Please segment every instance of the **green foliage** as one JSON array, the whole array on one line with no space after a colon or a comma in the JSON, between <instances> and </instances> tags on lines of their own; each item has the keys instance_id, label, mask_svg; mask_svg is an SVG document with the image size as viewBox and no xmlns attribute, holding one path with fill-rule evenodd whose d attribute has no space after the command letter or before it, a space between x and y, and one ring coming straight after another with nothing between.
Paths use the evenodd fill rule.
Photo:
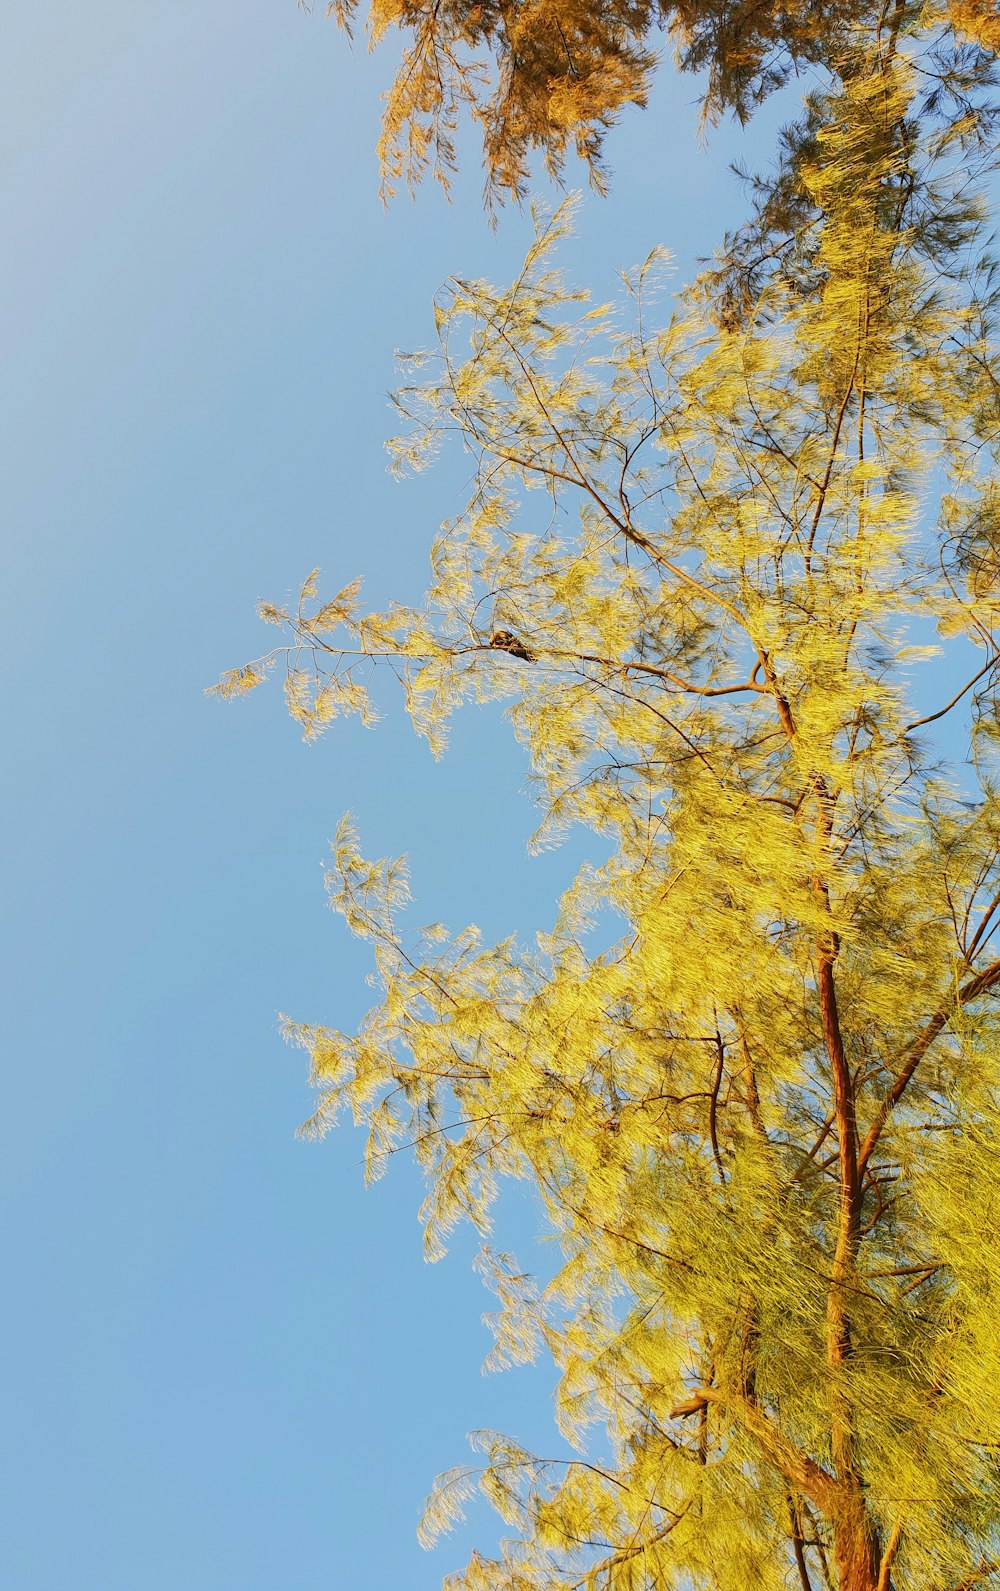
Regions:
<instances>
[{"instance_id":1,"label":"green foliage","mask_svg":"<svg viewBox=\"0 0 1000 1591\"><path fill-rule=\"evenodd\" d=\"M393 452L399 468L419 467L457 435L476 462L472 498L433 546L434 583L423 606L361 616L353 586L321 607L311 578L297 610L264 609L286 639L237 681L286 661L292 710L311 735L337 710L365 710L365 671L391 657L416 724L438 750L458 703L502 699L532 762L542 844L577 823L606 838L610 860L581 872L534 946L402 929L408 889L402 864L367 861L349 824L339 833L330 887L353 932L371 939L382 994L357 1033L289 1026L310 1055L320 1101L308 1130L323 1131L343 1107L368 1128L370 1172L411 1144L428 1178L424 1217L431 1258L464 1219L484 1234L483 1265L498 1294L496 1365L549 1352L559 1369L558 1421L581 1458L553 1466L486 1432L481 1467L445 1477L428 1513L433 1534L477 1483L515 1532L498 1562L475 1555L451 1591L740 1591L823 1584L848 1591L958 1591L988 1579L998 1552L997 1120L1000 963L990 949L1000 907L1000 798L991 771L997 727L1000 507L991 470L1000 429L989 266L934 277L920 233L897 202L908 161L931 177L947 153L912 117L914 71L876 48L813 106L813 148L800 178L816 218L807 291L772 273L738 324L722 324L704 282L668 307L659 253L625 281L626 308L594 307L562 281L553 254L571 222L568 206L543 218L523 271L509 288L453 279L436 304L439 350L397 399L410 428ZM490 1208L505 1178L529 1182L563 1251L559 1275L539 1293L510 1257L490 1252ZM928 700L936 626L943 651L968 680L953 702ZM928 726L947 716L970 733L948 767L928 763ZM612 940L593 925L624 923Z\"/></svg>"}]
</instances>

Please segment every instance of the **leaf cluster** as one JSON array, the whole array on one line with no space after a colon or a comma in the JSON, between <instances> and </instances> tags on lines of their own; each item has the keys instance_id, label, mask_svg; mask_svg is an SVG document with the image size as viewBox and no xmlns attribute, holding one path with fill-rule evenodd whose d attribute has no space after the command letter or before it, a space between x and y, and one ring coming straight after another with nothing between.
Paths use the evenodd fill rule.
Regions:
<instances>
[{"instance_id":1,"label":"leaf cluster","mask_svg":"<svg viewBox=\"0 0 1000 1591\"><path fill-rule=\"evenodd\" d=\"M744 121L765 98L804 70L837 71L858 30L877 33L885 48L892 49L901 33L917 33L932 42L939 67L932 70L940 97L988 78L1000 38L992 0L879 0L687 0L386 0L371 0L365 24L372 48L395 29L404 35L403 55L388 93L378 150L385 195L391 195L402 181L412 186L430 169L446 186L457 165L456 132L464 111L481 131L488 202L526 193L532 156L539 155L550 173L558 178L569 154L582 160L599 189L608 180L603 154L606 135L627 105L646 105L663 38L671 39L678 66L703 78L703 116L711 121L730 111ZM358 0L331 0L327 10L350 34L357 22Z\"/></svg>"}]
</instances>

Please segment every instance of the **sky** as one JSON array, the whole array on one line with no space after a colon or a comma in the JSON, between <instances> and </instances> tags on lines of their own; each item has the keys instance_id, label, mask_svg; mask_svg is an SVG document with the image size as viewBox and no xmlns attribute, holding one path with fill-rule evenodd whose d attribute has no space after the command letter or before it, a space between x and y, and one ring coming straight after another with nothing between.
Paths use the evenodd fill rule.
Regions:
<instances>
[{"instance_id":1,"label":"sky","mask_svg":"<svg viewBox=\"0 0 1000 1591\"><path fill-rule=\"evenodd\" d=\"M498 1534L490 1513L428 1555L414 1537L420 1505L436 1472L465 1460L468 1429L498 1427L543 1452L557 1451L544 1369L482 1377L490 1299L470 1269L469 1235L436 1267L422 1262L416 1173L403 1162L367 1192L350 1128L317 1145L294 1137L311 1106L304 1055L282 1045L277 1013L352 1029L370 1002L367 953L327 909L321 871L339 816L352 809L369 854L410 854L418 922L477 923L489 938L550 926L554 899L580 859L579 845L528 859L533 819L520 752L497 716L462 713L447 758L437 765L397 710L373 734L351 721L304 747L273 690L228 707L203 694L218 674L262 649L256 599L282 599L318 563L328 592L364 573L370 603L420 598L434 528L461 504L462 459L401 485L384 470L394 352L432 339L431 295L449 273L509 275L528 239L528 218L508 210L493 233L482 216L475 142L450 205L434 187L382 209L373 149L392 53L352 53L331 22L286 0L90 0L82 6L5 0L0 57L2 579L6 765L2 789L5 1108L0 1116L0 1252L3 1256L0 1585L19 1591L427 1591ZM586 197L566 270L606 298L617 270L665 243L682 282L742 212L730 160L763 158L778 111L697 142L696 85L664 70L650 106L611 138L612 197ZM534 1215L514 1198L504 1210L530 1267Z\"/></svg>"}]
</instances>

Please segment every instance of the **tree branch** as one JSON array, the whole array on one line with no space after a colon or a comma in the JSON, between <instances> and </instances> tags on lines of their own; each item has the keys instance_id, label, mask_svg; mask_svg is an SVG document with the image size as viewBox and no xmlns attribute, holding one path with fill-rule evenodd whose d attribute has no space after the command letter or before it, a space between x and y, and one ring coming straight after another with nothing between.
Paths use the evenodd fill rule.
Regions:
<instances>
[{"instance_id":1,"label":"tree branch","mask_svg":"<svg viewBox=\"0 0 1000 1591\"><path fill-rule=\"evenodd\" d=\"M756 1438L766 1459L788 1481L808 1498L829 1518L836 1510L840 1490L834 1478L808 1454L798 1447L778 1429L758 1405L736 1395L714 1387L699 1387L683 1402L671 1410L671 1418L683 1418L699 1413L708 1403L720 1406L750 1435Z\"/></svg>"},{"instance_id":2,"label":"tree branch","mask_svg":"<svg viewBox=\"0 0 1000 1591\"><path fill-rule=\"evenodd\" d=\"M891 1533L882 1559L876 1591L891 1591L891 1569L902 1538L903 1525L901 1520L896 1522Z\"/></svg>"},{"instance_id":3,"label":"tree branch","mask_svg":"<svg viewBox=\"0 0 1000 1591\"><path fill-rule=\"evenodd\" d=\"M927 1051L946 1026L957 1008L961 1008L1000 982L1000 959L992 963L966 982L959 990L954 1002L938 1009L904 1053L895 1078L880 1105L858 1153L858 1170L863 1172L879 1140L890 1115L900 1099Z\"/></svg>"}]
</instances>

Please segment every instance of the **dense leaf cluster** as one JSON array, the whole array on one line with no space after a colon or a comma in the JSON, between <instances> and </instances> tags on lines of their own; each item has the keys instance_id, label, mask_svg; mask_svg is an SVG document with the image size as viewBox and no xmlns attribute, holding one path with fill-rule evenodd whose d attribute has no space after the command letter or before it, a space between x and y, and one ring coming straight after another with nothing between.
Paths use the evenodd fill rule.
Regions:
<instances>
[{"instance_id":1,"label":"dense leaf cluster","mask_svg":"<svg viewBox=\"0 0 1000 1591\"><path fill-rule=\"evenodd\" d=\"M973 57L978 69L1000 49L1000 23L991 0L789 0L371 0L365 24L373 47L394 29L403 33L403 55L388 93L379 152L385 190L390 194L401 180L412 184L430 168L446 183L456 164L456 131L464 110L481 130L488 197L525 194L532 156L539 154L552 174L559 174L569 153L582 159L598 187L604 184L603 148L606 134L627 105L645 105L662 42L669 38L680 67L701 77L704 115L711 120L728 111L745 120L759 103L805 68L831 69L860 30L874 31L890 51L900 36L917 30L937 37L942 77L962 76ZM332 0L327 9L349 32L356 22L359 0Z\"/></svg>"}]
</instances>

